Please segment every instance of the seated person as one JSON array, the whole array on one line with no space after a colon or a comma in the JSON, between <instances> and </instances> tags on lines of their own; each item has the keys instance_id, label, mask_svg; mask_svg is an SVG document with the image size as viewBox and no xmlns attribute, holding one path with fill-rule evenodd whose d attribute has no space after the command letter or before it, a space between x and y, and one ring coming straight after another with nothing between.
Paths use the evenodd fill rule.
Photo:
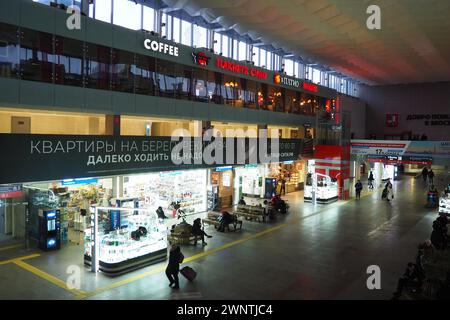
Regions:
<instances>
[{"instance_id":1,"label":"seated person","mask_svg":"<svg viewBox=\"0 0 450 320\"><path fill-rule=\"evenodd\" d=\"M209 235L208 235L202 230L201 225L201 220L202 219L198 218L194 220L192 230L192 234L195 236L200 236L202 240L202 245L207 245L207 243L205 241L205 236L209 238L213 237ZM195 240L195 244L197 244L197 240Z\"/></svg>"},{"instance_id":2,"label":"seated person","mask_svg":"<svg viewBox=\"0 0 450 320\"><path fill-rule=\"evenodd\" d=\"M167 215L166 217L165 214L161 206L160 205L156 211L157 214L159 219L168 219Z\"/></svg>"},{"instance_id":3,"label":"seated person","mask_svg":"<svg viewBox=\"0 0 450 320\"><path fill-rule=\"evenodd\" d=\"M238 203L240 205L246 205L246 203L243 196L242 198L241 196L241 198Z\"/></svg>"},{"instance_id":4,"label":"seated person","mask_svg":"<svg viewBox=\"0 0 450 320\"><path fill-rule=\"evenodd\" d=\"M397 290L394 294L394 298L397 298L401 296L404 287L407 286L413 287L413 292L419 291L421 288L422 284L422 280L418 271L418 269L416 265L410 262L407 266L405 272L402 277L400 277L398 281Z\"/></svg>"},{"instance_id":5,"label":"seated person","mask_svg":"<svg viewBox=\"0 0 450 320\"><path fill-rule=\"evenodd\" d=\"M225 227L227 226L234 221L234 218L230 213L226 211L222 211L221 214L220 218L219 216L220 224L217 231L221 232L225 232Z\"/></svg>"}]
</instances>

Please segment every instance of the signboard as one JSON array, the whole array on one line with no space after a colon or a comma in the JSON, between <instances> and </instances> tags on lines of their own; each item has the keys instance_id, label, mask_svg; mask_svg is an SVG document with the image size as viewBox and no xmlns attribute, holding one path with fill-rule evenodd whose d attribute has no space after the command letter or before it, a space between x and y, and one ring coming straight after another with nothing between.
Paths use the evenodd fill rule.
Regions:
<instances>
[{"instance_id":1,"label":"signboard","mask_svg":"<svg viewBox=\"0 0 450 320\"><path fill-rule=\"evenodd\" d=\"M450 114L408 114L406 120L408 121L415 120L419 120L423 121L424 125L427 126L450 126Z\"/></svg>"},{"instance_id":2,"label":"signboard","mask_svg":"<svg viewBox=\"0 0 450 320\"><path fill-rule=\"evenodd\" d=\"M316 93L318 92L318 86L312 83L307 82L303 82L302 87L305 90L310 91Z\"/></svg>"},{"instance_id":3,"label":"signboard","mask_svg":"<svg viewBox=\"0 0 450 320\"><path fill-rule=\"evenodd\" d=\"M433 161L432 160L434 159L427 157L401 156L397 156L369 155L368 157L368 161L373 163L377 162L385 164L389 164L393 165L400 164L408 164L427 165L431 165Z\"/></svg>"},{"instance_id":4,"label":"signboard","mask_svg":"<svg viewBox=\"0 0 450 320\"><path fill-rule=\"evenodd\" d=\"M179 48L176 46L166 43L161 42L154 40L149 39L145 39L144 42L144 47L148 50L165 54L172 56L178 57L179 55Z\"/></svg>"},{"instance_id":5,"label":"signboard","mask_svg":"<svg viewBox=\"0 0 450 320\"><path fill-rule=\"evenodd\" d=\"M414 161L425 162L429 159L441 158L450 159L450 141L411 141L389 140L351 140L351 154L356 155L364 155L395 156L407 156L412 157L410 161Z\"/></svg>"},{"instance_id":6,"label":"signboard","mask_svg":"<svg viewBox=\"0 0 450 320\"><path fill-rule=\"evenodd\" d=\"M46 181L88 177L98 177L137 173L149 171L159 171L194 168L215 167L226 165L261 163L272 161L266 154L272 155L278 162L298 159L301 152L302 143L301 139L279 139L279 148L271 153L271 139L261 140L255 138L239 139L235 138L227 139L217 139L213 142L190 138L185 138L182 144L178 141L171 141L171 137L117 136L50 135L0 134L0 150L6 150L0 159L0 184L26 182Z\"/></svg>"},{"instance_id":7,"label":"signboard","mask_svg":"<svg viewBox=\"0 0 450 320\"><path fill-rule=\"evenodd\" d=\"M217 57L216 60L216 64L215 62L217 68L221 69L248 76L259 79L267 79L268 77L268 73L262 70L252 67L247 66L243 64L238 63L231 61L225 60L221 58Z\"/></svg>"},{"instance_id":8,"label":"signboard","mask_svg":"<svg viewBox=\"0 0 450 320\"><path fill-rule=\"evenodd\" d=\"M0 185L0 199L4 199L17 198L24 196L23 195L22 185L18 184L14 184L12 185Z\"/></svg>"}]
</instances>

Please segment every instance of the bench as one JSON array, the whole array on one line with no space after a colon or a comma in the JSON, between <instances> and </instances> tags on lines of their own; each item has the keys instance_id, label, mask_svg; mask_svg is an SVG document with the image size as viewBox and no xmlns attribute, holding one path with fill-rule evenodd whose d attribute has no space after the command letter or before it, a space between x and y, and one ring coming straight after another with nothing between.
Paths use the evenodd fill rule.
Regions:
<instances>
[{"instance_id":1,"label":"bench","mask_svg":"<svg viewBox=\"0 0 450 320\"><path fill-rule=\"evenodd\" d=\"M193 244L197 242L195 241L201 240L201 237L190 234L185 234L171 233L171 234L167 236L167 238L169 242L169 244L181 244L179 245L186 244Z\"/></svg>"},{"instance_id":2,"label":"bench","mask_svg":"<svg viewBox=\"0 0 450 320\"><path fill-rule=\"evenodd\" d=\"M220 213L210 211L212 212L208 212L207 217L203 219L202 220L203 226L208 225L214 225L215 229L219 228L220 222L218 219L220 217ZM235 217L234 221L230 223L225 226L225 230L231 231L230 229L230 225L233 225L234 229L232 230L234 231L242 229L242 226L243 222Z\"/></svg>"},{"instance_id":3,"label":"bench","mask_svg":"<svg viewBox=\"0 0 450 320\"><path fill-rule=\"evenodd\" d=\"M254 220L260 222L265 222L266 220L266 213L264 207L260 206L242 205L238 205L236 209L233 213L237 216L239 217L240 216L244 217L248 220Z\"/></svg>"}]
</instances>

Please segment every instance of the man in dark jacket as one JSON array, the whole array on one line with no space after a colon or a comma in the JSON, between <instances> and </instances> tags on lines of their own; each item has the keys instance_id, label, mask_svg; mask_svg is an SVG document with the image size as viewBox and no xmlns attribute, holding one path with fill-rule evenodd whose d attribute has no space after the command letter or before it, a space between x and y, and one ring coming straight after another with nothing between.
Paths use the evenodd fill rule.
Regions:
<instances>
[{"instance_id":1,"label":"man in dark jacket","mask_svg":"<svg viewBox=\"0 0 450 320\"><path fill-rule=\"evenodd\" d=\"M424 167L422 171L422 177L424 182L426 182L428 177L428 171L427 167Z\"/></svg>"},{"instance_id":2,"label":"man in dark jacket","mask_svg":"<svg viewBox=\"0 0 450 320\"><path fill-rule=\"evenodd\" d=\"M429 184L432 185L434 184L434 177L435 175L432 169L430 167L430 170L428 172L428 176Z\"/></svg>"},{"instance_id":3,"label":"man in dark jacket","mask_svg":"<svg viewBox=\"0 0 450 320\"><path fill-rule=\"evenodd\" d=\"M174 289L179 289L179 277L178 277L180 262L181 264L184 258L184 257L179 246L175 245L174 244L171 248L169 256L169 260L168 265L166 269L166 275L170 282L169 286L173 288Z\"/></svg>"},{"instance_id":4,"label":"man in dark jacket","mask_svg":"<svg viewBox=\"0 0 450 320\"><path fill-rule=\"evenodd\" d=\"M356 199L360 199L361 192L363 188L363 186L360 180L359 179L355 185Z\"/></svg>"},{"instance_id":5,"label":"man in dark jacket","mask_svg":"<svg viewBox=\"0 0 450 320\"><path fill-rule=\"evenodd\" d=\"M221 232L225 232L225 228L231 223L232 223L234 218L233 217L230 213L226 211L222 211L220 218L220 224L218 228L218 231Z\"/></svg>"}]
</instances>

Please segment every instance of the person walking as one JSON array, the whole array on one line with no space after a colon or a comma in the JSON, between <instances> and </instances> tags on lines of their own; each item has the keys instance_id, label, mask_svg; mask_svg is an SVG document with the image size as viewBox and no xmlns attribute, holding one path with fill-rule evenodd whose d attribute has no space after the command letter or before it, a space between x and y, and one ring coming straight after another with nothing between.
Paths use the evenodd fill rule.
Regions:
<instances>
[{"instance_id":1,"label":"person walking","mask_svg":"<svg viewBox=\"0 0 450 320\"><path fill-rule=\"evenodd\" d=\"M428 183L431 185L435 184L434 183L434 177L435 175L432 169L430 167L430 170L428 172Z\"/></svg>"},{"instance_id":2,"label":"person walking","mask_svg":"<svg viewBox=\"0 0 450 320\"><path fill-rule=\"evenodd\" d=\"M387 193L386 198L388 202L392 201L394 198L393 189L392 185L389 180L389 182L386 186Z\"/></svg>"},{"instance_id":3,"label":"person walking","mask_svg":"<svg viewBox=\"0 0 450 320\"><path fill-rule=\"evenodd\" d=\"M422 171L422 177L424 182L426 182L428 177L428 170L426 166L425 166Z\"/></svg>"},{"instance_id":4,"label":"person walking","mask_svg":"<svg viewBox=\"0 0 450 320\"><path fill-rule=\"evenodd\" d=\"M359 179L355 185L356 199L360 199L361 192L363 188L363 186L360 180Z\"/></svg>"},{"instance_id":5,"label":"person walking","mask_svg":"<svg viewBox=\"0 0 450 320\"><path fill-rule=\"evenodd\" d=\"M286 182L285 178L282 178L281 182L281 186L280 195L282 194L285 195L286 193Z\"/></svg>"},{"instance_id":6,"label":"person walking","mask_svg":"<svg viewBox=\"0 0 450 320\"><path fill-rule=\"evenodd\" d=\"M184 259L184 255L181 252L181 248L177 245L173 245L170 250L169 259L168 265L165 271L166 275L170 282L169 287L171 287L174 289L179 289L179 278L178 276L180 263L182 263Z\"/></svg>"},{"instance_id":7,"label":"person walking","mask_svg":"<svg viewBox=\"0 0 450 320\"><path fill-rule=\"evenodd\" d=\"M368 182L369 182L368 185L369 189L373 189L374 188L373 183L374 179L375 181L373 174L373 173L371 170L369 175Z\"/></svg>"}]
</instances>

